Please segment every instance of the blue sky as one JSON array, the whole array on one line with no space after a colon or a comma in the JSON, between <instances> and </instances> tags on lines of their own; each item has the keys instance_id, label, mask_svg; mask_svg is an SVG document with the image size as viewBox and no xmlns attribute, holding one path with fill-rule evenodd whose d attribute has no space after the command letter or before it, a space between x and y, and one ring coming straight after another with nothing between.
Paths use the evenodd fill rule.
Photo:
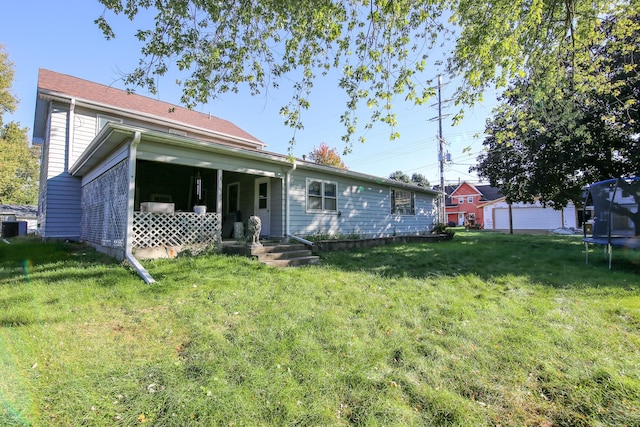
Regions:
<instances>
[{"instance_id":1,"label":"blue sky","mask_svg":"<svg viewBox=\"0 0 640 427\"><path fill-rule=\"evenodd\" d=\"M120 16L113 22L117 38L108 42L93 22L104 10L97 0L68 0L61 2L46 0L23 1L4 2L1 7L0 44L4 45L14 66L15 76L13 89L20 102L16 114L5 116L5 121L14 120L29 128L33 125L38 69L44 68L124 89L121 77L124 72L131 71L138 63L140 47L133 35L137 25ZM353 152L342 158L349 169L378 176L387 176L398 169L408 174L421 173L433 184L439 183L437 134L438 130L436 98L420 107L400 103L393 105L398 116L400 139L389 141L389 127L379 124L365 134L366 143L354 142ZM289 101L289 91L270 91L268 95L251 97L248 93L229 94L195 109L233 122L267 144L267 150L286 155L293 130L285 126L278 110ZM451 119L458 109L453 103L444 103L443 113L450 115L443 120L443 134L448 143L445 150L451 153L452 162L445 167L444 173L446 181L477 180L468 170L482 148L482 133L495 101L495 93L485 94L485 102L467 111L461 124L452 127ZM344 130L338 119L344 111L344 96L337 89L337 82L327 78L316 82L310 101L312 105L303 115L305 129L296 133L296 144L292 152L299 158L324 142L342 152L344 145L340 138ZM169 74L159 82L159 93L153 97L179 105L180 89ZM455 84L446 84L441 91L445 101L452 96ZM435 78L439 71L427 69L424 80ZM364 110L359 122L364 122L370 113ZM469 153L462 153L465 146L470 148ZM148 95L140 88L136 93Z\"/></svg>"}]
</instances>

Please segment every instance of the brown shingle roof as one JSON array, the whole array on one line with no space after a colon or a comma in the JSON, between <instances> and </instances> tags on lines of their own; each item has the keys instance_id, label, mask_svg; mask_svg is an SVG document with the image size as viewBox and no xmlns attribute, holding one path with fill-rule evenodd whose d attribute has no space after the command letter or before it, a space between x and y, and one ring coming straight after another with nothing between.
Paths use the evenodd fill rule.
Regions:
<instances>
[{"instance_id":1,"label":"brown shingle roof","mask_svg":"<svg viewBox=\"0 0 640 427\"><path fill-rule=\"evenodd\" d=\"M60 94L99 104L117 109L143 113L163 119L181 123L181 124L250 141L260 145L264 145L261 141L238 127L229 121L140 95L130 93L126 91L45 69L39 69L38 90L55 94Z\"/></svg>"}]
</instances>

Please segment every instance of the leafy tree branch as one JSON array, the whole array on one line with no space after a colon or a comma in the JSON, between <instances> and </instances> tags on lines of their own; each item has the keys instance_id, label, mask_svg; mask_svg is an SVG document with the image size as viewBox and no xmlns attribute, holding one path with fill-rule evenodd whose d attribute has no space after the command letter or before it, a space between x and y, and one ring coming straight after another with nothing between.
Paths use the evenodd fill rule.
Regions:
<instances>
[{"instance_id":1,"label":"leafy tree branch","mask_svg":"<svg viewBox=\"0 0 640 427\"><path fill-rule=\"evenodd\" d=\"M555 63L563 50L576 51L589 36L602 13L613 13L629 6L629 1L596 0L589 2L546 0L359 0L310 0L305 2L261 0L212 1L208 0L100 0L106 10L95 21L108 39L116 36L111 23L120 14L131 20L148 11L154 15L153 24L136 32L143 45L139 65L125 77L126 83L156 91L157 79L171 71L179 72L183 103L190 107L207 102L225 93L246 90L255 95L291 84L292 98L281 110L285 124L296 130L303 128L303 114L309 107L315 80L338 74L337 85L346 95L344 111L339 117L344 127L345 154L349 153L363 107L370 109L364 128L381 121L390 127L390 140L399 137L393 102L400 97L419 105L434 95L430 80L445 70L451 78L462 78L455 98L461 104L474 104L488 87L504 87L512 78L523 75L540 64ZM444 57L436 48L445 49Z\"/></svg>"}]
</instances>

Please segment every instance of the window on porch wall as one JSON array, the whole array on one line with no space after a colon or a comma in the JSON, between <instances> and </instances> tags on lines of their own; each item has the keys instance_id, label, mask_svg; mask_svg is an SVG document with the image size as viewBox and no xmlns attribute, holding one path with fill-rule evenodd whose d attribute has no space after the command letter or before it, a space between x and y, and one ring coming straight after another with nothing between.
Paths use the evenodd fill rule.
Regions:
<instances>
[{"instance_id":1,"label":"window on porch wall","mask_svg":"<svg viewBox=\"0 0 640 427\"><path fill-rule=\"evenodd\" d=\"M337 211L337 183L329 181L315 180L307 180L307 211L330 211L334 212Z\"/></svg>"},{"instance_id":2,"label":"window on porch wall","mask_svg":"<svg viewBox=\"0 0 640 427\"><path fill-rule=\"evenodd\" d=\"M414 193L407 190L391 189L391 214L410 215L415 215Z\"/></svg>"}]
</instances>

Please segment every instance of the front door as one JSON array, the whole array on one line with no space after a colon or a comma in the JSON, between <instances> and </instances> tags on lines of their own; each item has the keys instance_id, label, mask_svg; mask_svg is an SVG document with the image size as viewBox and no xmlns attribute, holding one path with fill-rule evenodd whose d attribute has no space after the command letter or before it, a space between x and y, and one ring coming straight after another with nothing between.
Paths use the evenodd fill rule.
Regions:
<instances>
[{"instance_id":1,"label":"front door","mask_svg":"<svg viewBox=\"0 0 640 427\"><path fill-rule=\"evenodd\" d=\"M261 220L262 226L260 236L269 236L270 232L270 178L257 178L255 181L255 203L254 212Z\"/></svg>"},{"instance_id":2,"label":"front door","mask_svg":"<svg viewBox=\"0 0 640 427\"><path fill-rule=\"evenodd\" d=\"M458 226L460 226L464 225L465 218L464 217L464 213L458 213Z\"/></svg>"}]
</instances>

